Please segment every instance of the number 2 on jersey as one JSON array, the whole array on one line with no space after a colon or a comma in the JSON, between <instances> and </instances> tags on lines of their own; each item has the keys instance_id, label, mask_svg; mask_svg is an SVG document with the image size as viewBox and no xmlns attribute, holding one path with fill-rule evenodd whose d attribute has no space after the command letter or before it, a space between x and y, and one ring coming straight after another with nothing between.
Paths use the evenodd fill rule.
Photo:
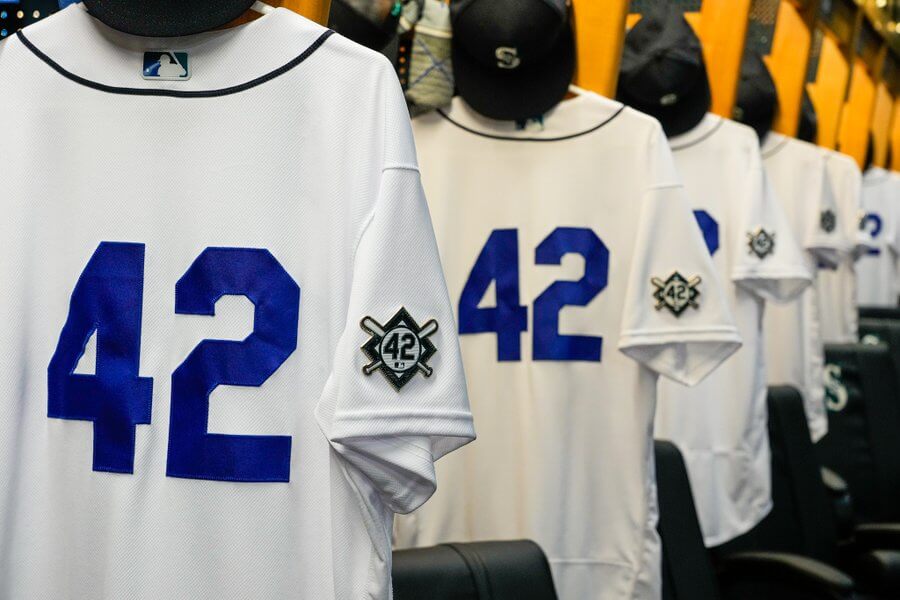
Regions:
<instances>
[{"instance_id":1,"label":"number 2 on jersey","mask_svg":"<svg viewBox=\"0 0 900 600\"><path fill-rule=\"evenodd\" d=\"M268 250L240 248L206 248L176 284L175 313L213 315L216 301L224 295L245 295L255 306L254 331L243 341L203 340L173 372L167 476L230 481L289 481L291 437L208 434L209 396L218 385L262 386L296 348L300 288ZM93 422L93 471L133 473L136 425L151 422L152 379L139 376L144 267L144 244L102 242L84 269L71 296L69 313L48 368L48 417ZM74 374L89 339L96 333L97 350L95 375Z\"/></svg>"},{"instance_id":2,"label":"number 2 on jersey","mask_svg":"<svg viewBox=\"0 0 900 600\"><path fill-rule=\"evenodd\" d=\"M606 286L608 281L609 255L608 249L592 230L586 228L558 227L535 248L535 263L539 265L559 265L565 254L573 253L581 255L585 260L584 275L579 281L555 281L535 299L533 308L534 332L532 343L532 360L581 361L600 362L602 354L602 336L565 335L558 332L559 312L566 306L587 306ZM497 333L498 361L521 361L521 332L527 330L527 308L520 305L518 231L514 229L500 229L492 232L478 257L462 292L459 303L459 330L461 334L492 332ZM491 283L495 283L496 304L494 308L480 308L479 304Z\"/></svg>"}]
</instances>

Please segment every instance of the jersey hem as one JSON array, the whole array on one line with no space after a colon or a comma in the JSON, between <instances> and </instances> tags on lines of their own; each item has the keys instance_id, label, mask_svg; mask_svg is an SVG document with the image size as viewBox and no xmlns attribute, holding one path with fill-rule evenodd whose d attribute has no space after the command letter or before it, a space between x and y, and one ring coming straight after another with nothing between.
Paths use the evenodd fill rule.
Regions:
<instances>
[{"instance_id":1,"label":"jersey hem","mask_svg":"<svg viewBox=\"0 0 900 600\"><path fill-rule=\"evenodd\" d=\"M754 512L752 517L743 521L736 527L727 533L709 537L704 536L704 543L707 548L718 546L727 543L740 536L745 534L762 522L771 511L774 505L771 499Z\"/></svg>"}]
</instances>

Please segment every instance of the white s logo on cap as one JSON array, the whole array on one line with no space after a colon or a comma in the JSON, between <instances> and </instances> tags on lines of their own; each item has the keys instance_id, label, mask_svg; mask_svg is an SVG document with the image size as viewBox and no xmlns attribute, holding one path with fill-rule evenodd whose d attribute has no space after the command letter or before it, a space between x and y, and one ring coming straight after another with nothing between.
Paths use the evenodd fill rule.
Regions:
<instances>
[{"instance_id":1,"label":"white s logo on cap","mask_svg":"<svg viewBox=\"0 0 900 600\"><path fill-rule=\"evenodd\" d=\"M517 48L509 47L498 47L495 51L495 55L497 59L497 67L505 69L515 69L521 64L521 60L518 56Z\"/></svg>"}]
</instances>

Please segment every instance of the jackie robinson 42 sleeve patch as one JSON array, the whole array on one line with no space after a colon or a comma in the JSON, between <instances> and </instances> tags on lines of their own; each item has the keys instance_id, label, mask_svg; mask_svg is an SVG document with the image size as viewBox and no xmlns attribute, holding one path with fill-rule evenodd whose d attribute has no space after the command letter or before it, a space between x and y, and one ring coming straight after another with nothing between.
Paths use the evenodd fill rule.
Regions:
<instances>
[{"instance_id":1,"label":"jackie robinson 42 sleeve patch","mask_svg":"<svg viewBox=\"0 0 900 600\"><path fill-rule=\"evenodd\" d=\"M438 330L438 322L432 318L420 327L405 308L401 308L384 326L368 315L360 323L363 330L371 336L361 348L370 362L363 367L363 373L368 376L379 370L397 391L410 382L419 371L426 377L430 377L434 371L426 362L436 353L436 348L429 338L433 334Z\"/></svg>"},{"instance_id":2,"label":"jackie robinson 42 sleeve patch","mask_svg":"<svg viewBox=\"0 0 900 600\"><path fill-rule=\"evenodd\" d=\"M701 277L697 276L687 279L675 270L666 280L656 277L651 278L651 282L656 288L652 295L657 302L655 306L655 310L667 309L678 318L689 306L699 310L698 299L700 295L698 287L701 282Z\"/></svg>"}]
</instances>

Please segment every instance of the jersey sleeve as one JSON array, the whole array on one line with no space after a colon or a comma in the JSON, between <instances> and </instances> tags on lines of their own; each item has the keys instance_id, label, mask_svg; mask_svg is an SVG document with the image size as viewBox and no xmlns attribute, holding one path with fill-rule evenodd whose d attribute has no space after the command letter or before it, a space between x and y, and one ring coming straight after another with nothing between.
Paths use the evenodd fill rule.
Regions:
<instances>
[{"instance_id":1,"label":"jersey sleeve","mask_svg":"<svg viewBox=\"0 0 900 600\"><path fill-rule=\"evenodd\" d=\"M840 212L833 187L827 173L824 156L820 155L813 163L809 174L811 184L807 201L807 220L804 232L804 239L800 240L804 248L811 253L817 262L829 268L834 268L839 264L841 254L845 248L843 229L839 221Z\"/></svg>"},{"instance_id":2,"label":"jersey sleeve","mask_svg":"<svg viewBox=\"0 0 900 600\"><path fill-rule=\"evenodd\" d=\"M639 224L629 276L619 344L620 351L654 371L687 385L697 384L740 347L741 340L728 307L724 289L697 225L684 190L676 174L673 160L661 130L657 128L651 147L651 177L654 182L644 193Z\"/></svg>"},{"instance_id":3,"label":"jersey sleeve","mask_svg":"<svg viewBox=\"0 0 900 600\"><path fill-rule=\"evenodd\" d=\"M779 302L788 302L798 297L812 282L812 277L799 244L795 237L787 217L763 168L758 153L754 152L751 159L752 165L751 180L747 190L750 195L746 202L740 205L735 234L730 241L734 244L731 277L733 281L764 299Z\"/></svg>"},{"instance_id":4,"label":"jersey sleeve","mask_svg":"<svg viewBox=\"0 0 900 600\"><path fill-rule=\"evenodd\" d=\"M363 477L393 512L408 513L426 501L436 489L434 461L475 438L454 319L427 206L417 170L409 123L399 86L389 83L392 96L386 127L389 137L378 198L356 249L353 276L345 327L338 341L332 369L315 411L321 428L335 452L349 463L351 477ZM394 153L390 148L400 145L406 140L406 148Z\"/></svg>"}]
</instances>

